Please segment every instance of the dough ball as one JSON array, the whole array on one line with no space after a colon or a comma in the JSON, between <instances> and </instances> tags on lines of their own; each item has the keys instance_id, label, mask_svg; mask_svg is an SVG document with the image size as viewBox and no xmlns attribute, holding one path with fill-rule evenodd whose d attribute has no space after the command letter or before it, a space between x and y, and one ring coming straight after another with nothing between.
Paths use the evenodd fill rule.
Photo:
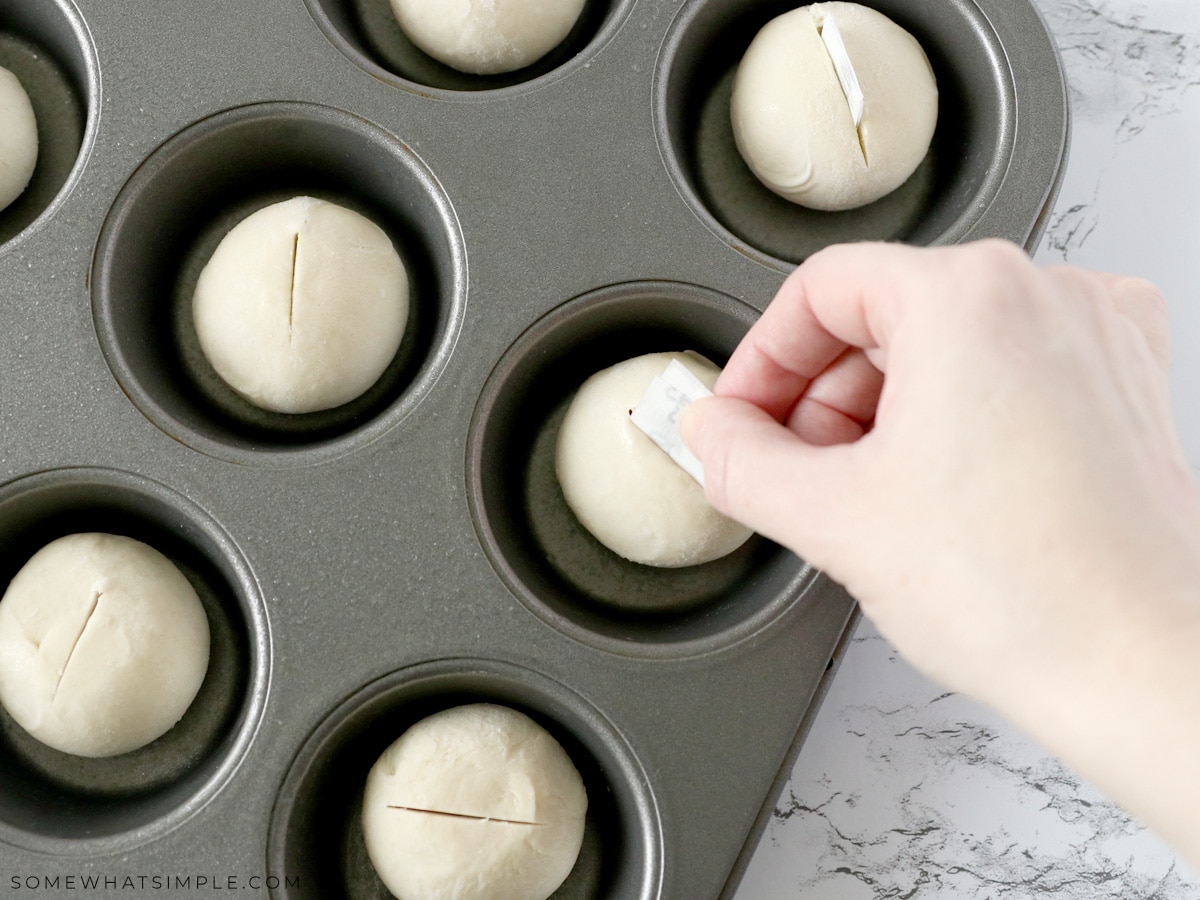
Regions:
<instances>
[{"instance_id":1,"label":"dough ball","mask_svg":"<svg viewBox=\"0 0 1200 900\"><path fill-rule=\"evenodd\" d=\"M368 774L363 803L362 828L369 856L384 885L400 900L545 900L559 887L573 868L582 843L587 802L584 784L566 752L549 733L522 713L494 704L473 704L444 710L415 724L381 755Z\"/></svg>"},{"instance_id":2,"label":"dough ball","mask_svg":"<svg viewBox=\"0 0 1200 900\"><path fill-rule=\"evenodd\" d=\"M283 413L307 413L336 407L355 399L376 382L394 358L406 329L409 300L408 275L385 231L363 216L334 204L309 197L298 197L260 209L240 222L223 239L199 276L193 299L193 319L201 349L217 373L237 392L260 408Z\"/></svg>"},{"instance_id":3,"label":"dough ball","mask_svg":"<svg viewBox=\"0 0 1200 900\"><path fill-rule=\"evenodd\" d=\"M661 375L673 359L678 360L711 390L720 369L700 355L689 353L654 353L627 360L593 375L582 385L570 405L561 426L556 449L556 472L566 502L584 527L604 545L626 559L653 566L674 568L705 563L730 553L747 540L751 530L717 512L706 500L703 489L631 422L630 414L654 378Z\"/></svg>"},{"instance_id":4,"label":"dough ball","mask_svg":"<svg viewBox=\"0 0 1200 900\"><path fill-rule=\"evenodd\" d=\"M467 73L488 75L518 70L534 63L556 46L568 35L582 12L585 0L400 0L390 0L393 11L402 29L418 48L444 64Z\"/></svg>"},{"instance_id":5,"label":"dough ball","mask_svg":"<svg viewBox=\"0 0 1200 900\"><path fill-rule=\"evenodd\" d=\"M27 93L15 75L7 69L0 68L0 211L8 206L26 189L35 168L38 150L37 126L34 111Z\"/></svg>"},{"instance_id":6,"label":"dough ball","mask_svg":"<svg viewBox=\"0 0 1200 900\"><path fill-rule=\"evenodd\" d=\"M154 549L129 537L84 532L60 538L40 549L14 577L0 603L0 702L16 721L36 739L60 751L86 757L112 756L143 747L169 730L184 714L199 690L208 668L210 634L207 617L192 585L168 559Z\"/></svg>"},{"instance_id":7,"label":"dough ball","mask_svg":"<svg viewBox=\"0 0 1200 900\"><path fill-rule=\"evenodd\" d=\"M925 156L934 133L938 111L938 91L933 71L921 46L909 33L875 10L854 3L829 1L795 9L768 22L751 42L736 73L731 105L732 127L738 149L752 172L772 191L797 204L819 210L844 210L865 205L896 189L911 175ZM865 96L864 113L858 130L820 32L827 16L834 17Z\"/></svg>"}]
</instances>

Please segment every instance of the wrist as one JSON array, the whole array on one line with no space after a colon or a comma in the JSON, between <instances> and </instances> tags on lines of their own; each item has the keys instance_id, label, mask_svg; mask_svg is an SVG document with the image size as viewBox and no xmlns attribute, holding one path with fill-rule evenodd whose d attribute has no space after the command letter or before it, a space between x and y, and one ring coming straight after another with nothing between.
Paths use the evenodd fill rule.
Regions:
<instances>
[{"instance_id":1,"label":"wrist","mask_svg":"<svg viewBox=\"0 0 1200 900\"><path fill-rule=\"evenodd\" d=\"M1125 595L1128 602L1111 604L1080 630L1081 638L1065 647L1060 655L1029 666L1035 678L1014 680L1020 691L999 691L991 704L1167 840L1190 862L1200 865L1200 827L1194 811L1200 807L1200 779L1195 778L1200 739L1200 569L1187 587L1136 591Z\"/></svg>"}]
</instances>

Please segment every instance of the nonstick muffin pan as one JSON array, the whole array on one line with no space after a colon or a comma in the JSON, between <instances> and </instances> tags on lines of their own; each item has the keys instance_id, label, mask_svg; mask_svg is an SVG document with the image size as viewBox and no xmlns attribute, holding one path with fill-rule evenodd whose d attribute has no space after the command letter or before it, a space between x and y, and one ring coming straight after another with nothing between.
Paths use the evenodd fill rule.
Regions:
<instances>
[{"instance_id":1,"label":"nonstick muffin pan","mask_svg":"<svg viewBox=\"0 0 1200 900\"><path fill-rule=\"evenodd\" d=\"M722 363L795 263L829 242L870 237L934 245L996 235L1033 247L1064 171L1068 122L1063 75L1051 40L1029 0L868 0L923 42L942 92L938 130L928 158L900 191L860 210L830 215L792 207L760 187L735 155L726 112L733 68L755 31L789 5L741 0L592 0L564 45L530 69L504 76L465 77L425 57L402 36L383 0L266 0L196 4L86 0L2 0L0 62L23 78L38 115L42 153L28 193L0 216L0 578L5 584L37 548L59 535L88 529L132 535L172 557L197 587L212 624L213 660L197 701L176 728L147 748L107 760L78 760L40 746L0 714L0 890L79 897L84 876L178 897L215 883L277 898L384 898L356 828L363 779L374 757L410 723L445 706L487 699L525 710L560 739L587 783L590 805L583 852L558 897L701 898L733 894L853 625L854 605L836 585L778 546L757 537L729 558L689 570L652 570L614 558L579 528L564 504L551 468L554 431L574 388L596 369L643 352L692 348ZM412 320L397 359L371 391L342 409L299 416L269 414L240 402L207 367L190 329L188 302L200 268L225 230L253 209L296 193L326 198L366 213L391 235L413 276Z\"/></svg>"}]
</instances>

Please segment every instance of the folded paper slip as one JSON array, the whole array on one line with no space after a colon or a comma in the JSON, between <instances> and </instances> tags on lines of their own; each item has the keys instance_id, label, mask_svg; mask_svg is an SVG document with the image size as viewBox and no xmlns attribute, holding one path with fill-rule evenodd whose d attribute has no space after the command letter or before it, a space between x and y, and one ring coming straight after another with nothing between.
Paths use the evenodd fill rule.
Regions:
<instances>
[{"instance_id":1,"label":"folded paper slip","mask_svg":"<svg viewBox=\"0 0 1200 900\"><path fill-rule=\"evenodd\" d=\"M662 375L655 378L631 414L633 424L644 433L680 467L703 486L704 476L702 464L684 444L678 425L680 415L693 401L713 395L681 362L673 360Z\"/></svg>"}]
</instances>

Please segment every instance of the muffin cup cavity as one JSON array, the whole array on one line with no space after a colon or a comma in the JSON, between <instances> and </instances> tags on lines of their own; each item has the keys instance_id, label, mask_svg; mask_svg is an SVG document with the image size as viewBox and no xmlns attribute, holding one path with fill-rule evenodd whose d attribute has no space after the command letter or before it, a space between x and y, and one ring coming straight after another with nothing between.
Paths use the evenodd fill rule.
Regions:
<instances>
[{"instance_id":1,"label":"muffin cup cavity","mask_svg":"<svg viewBox=\"0 0 1200 900\"><path fill-rule=\"evenodd\" d=\"M756 535L730 555L705 564L677 569L658 568L627 561L602 545L583 528L566 504L555 473L556 433L574 392L590 375L617 362L651 352L693 349L722 366L758 313L733 298L695 286L665 282L641 282L607 287L568 302L538 321L513 344L492 372L475 411L470 430L468 458L469 499L479 537L497 572L519 599L540 618L577 639L621 654L683 656L706 652L735 642L762 628L798 599L815 573L791 553Z\"/></svg>"},{"instance_id":2,"label":"muffin cup cavity","mask_svg":"<svg viewBox=\"0 0 1200 900\"><path fill-rule=\"evenodd\" d=\"M0 11L0 65L17 76L30 99L37 122L39 148L36 167L26 189L0 213L0 248L47 217L62 201L82 169L94 138L100 110L100 77L96 51L85 22L71 0L26 0L7 4Z\"/></svg>"},{"instance_id":3,"label":"muffin cup cavity","mask_svg":"<svg viewBox=\"0 0 1200 900\"><path fill-rule=\"evenodd\" d=\"M355 116L326 107L291 103L274 103L233 109L196 123L167 141L137 170L118 195L101 232L93 267L93 314L102 350L124 391L146 416L177 440L211 455L242 461L312 461L336 455L378 436L407 414L439 372L460 325L465 299L465 254L457 220L436 179L404 143ZM216 373L202 354L192 321L191 302L199 274L226 232L253 211L296 195L309 195L345 206L371 219L388 234L408 269L411 295L407 325L399 351L379 380L361 396L334 409L300 415L261 410L234 392Z\"/></svg>"},{"instance_id":4,"label":"muffin cup cavity","mask_svg":"<svg viewBox=\"0 0 1200 900\"><path fill-rule=\"evenodd\" d=\"M195 699L178 723L161 737L140 749L108 758L85 758L62 753L36 741L0 709L0 766L6 774L0 785L0 838L45 852L116 849L139 843L181 822L216 793L240 760L258 723L265 699L268 652L264 606L256 583L240 553L216 523L185 499L146 479L105 469L55 470L24 478L0 488L0 583L6 585L35 552L56 538L78 532L104 532L127 536L151 545L174 563L194 587L208 616L211 642L208 671Z\"/></svg>"},{"instance_id":5,"label":"muffin cup cavity","mask_svg":"<svg viewBox=\"0 0 1200 900\"><path fill-rule=\"evenodd\" d=\"M972 0L916 4L893 0L862 0L906 29L920 42L935 72L939 91L939 116L931 148L915 172L896 191L862 208L833 213L805 209L772 193L752 175L735 146L729 112L734 74L746 48L763 25L798 4L700 0L686 4L670 29L657 64L655 91L656 128L664 161L683 198L703 222L737 248L750 251L766 263L784 269L832 243L860 240L901 240L915 245L947 244L975 234L1030 240L1028 215L1015 216L1010 206L989 215L1019 148L1036 138L1040 154L1050 166L1045 190L1049 191L1065 149L1065 101L1056 107L1044 100L1049 86L1062 91L1062 74L1055 66L1025 79L1046 82L1021 89L1042 93L1040 117L1061 116L1059 146L1046 146L1046 122L1019 132L1016 114L1018 91L1012 67L1021 63L1013 56L1036 50L1003 43L984 11Z\"/></svg>"},{"instance_id":6,"label":"muffin cup cavity","mask_svg":"<svg viewBox=\"0 0 1200 900\"><path fill-rule=\"evenodd\" d=\"M279 876L280 885L271 895L282 900L306 900L333 897L361 900L390 897L371 865L362 836L360 818L366 775L380 754L410 726L433 713L459 705L482 702L506 705L529 715L563 746L583 779L589 797L583 847L573 870L554 896L558 898L645 900L657 896L661 876L660 830L654 796L635 754L598 711L557 682L528 670L490 660L450 659L402 669L367 685L336 708L305 742L285 777L273 812L268 843L267 869Z\"/></svg>"}]
</instances>

